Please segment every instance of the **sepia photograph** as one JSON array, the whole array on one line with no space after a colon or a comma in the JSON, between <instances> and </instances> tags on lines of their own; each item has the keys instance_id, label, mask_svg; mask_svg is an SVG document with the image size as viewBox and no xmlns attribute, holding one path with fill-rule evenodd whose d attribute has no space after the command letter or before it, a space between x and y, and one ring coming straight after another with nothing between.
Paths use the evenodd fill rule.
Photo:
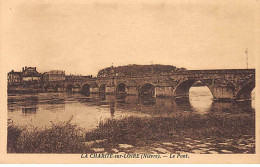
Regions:
<instances>
[{"instance_id":1,"label":"sepia photograph","mask_svg":"<svg viewBox=\"0 0 260 167\"><path fill-rule=\"evenodd\" d=\"M95 164L110 159L111 163L142 163L142 159L155 163L177 163L192 162L197 156L202 158L220 156L224 159L214 159L214 163L230 162L237 163L243 160L248 163L259 163L259 128L257 114L258 106L256 86L259 81L257 70L259 66L259 2L251 0L206 1L202 0L190 1L161 1L157 0L123 1L116 0L102 1L69 1L59 0L55 1L15 0L7 1L1 0L1 32L0 54L1 72L1 111L1 152L6 158L0 161L9 163L12 156L25 158L17 162L29 162L47 163L48 161L38 161L25 157L57 155L57 160L49 159L52 163L69 161L70 157L80 163L89 163L87 159L96 159ZM237 154L237 162L233 156ZM68 159L63 161L59 158Z\"/></svg>"}]
</instances>

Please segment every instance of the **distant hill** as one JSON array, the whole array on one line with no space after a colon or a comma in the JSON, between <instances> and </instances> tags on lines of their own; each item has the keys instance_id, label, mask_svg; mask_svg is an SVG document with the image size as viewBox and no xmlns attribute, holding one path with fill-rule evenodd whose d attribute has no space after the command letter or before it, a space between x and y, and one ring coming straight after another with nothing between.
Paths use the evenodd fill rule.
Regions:
<instances>
[{"instance_id":1,"label":"distant hill","mask_svg":"<svg viewBox=\"0 0 260 167\"><path fill-rule=\"evenodd\" d=\"M103 69L98 72L98 77L104 77L109 76L112 74L116 75L117 76L122 76L135 75L150 74L169 73L175 72L177 70L187 70L184 68L176 68L176 66L168 65L162 65L158 64L150 65L141 65L131 64L133 65L129 65L114 67L110 67Z\"/></svg>"}]
</instances>

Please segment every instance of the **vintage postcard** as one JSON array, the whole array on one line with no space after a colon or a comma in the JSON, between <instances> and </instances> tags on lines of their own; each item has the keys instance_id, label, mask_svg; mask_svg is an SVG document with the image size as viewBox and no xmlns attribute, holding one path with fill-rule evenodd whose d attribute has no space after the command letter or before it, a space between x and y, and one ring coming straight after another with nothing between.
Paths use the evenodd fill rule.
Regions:
<instances>
[{"instance_id":1,"label":"vintage postcard","mask_svg":"<svg viewBox=\"0 0 260 167\"><path fill-rule=\"evenodd\" d=\"M227 163L260 163L259 136L259 109L260 17L260 2L256 0L233 0L219 1L197 0L126 0L55 0L0 0L0 93L1 116L0 121L0 163L82 163L93 164L106 163L136 164Z\"/></svg>"}]
</instances>

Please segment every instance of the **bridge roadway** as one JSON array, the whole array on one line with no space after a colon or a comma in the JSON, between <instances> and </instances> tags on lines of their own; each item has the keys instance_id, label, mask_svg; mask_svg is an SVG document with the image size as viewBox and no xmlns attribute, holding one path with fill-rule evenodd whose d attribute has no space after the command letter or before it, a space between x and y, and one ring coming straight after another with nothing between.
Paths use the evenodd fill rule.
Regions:
<instances>
[{"instance_id":1,"label":"bridge roadway","mask_svg":"<svg viewBox=\"0 0 260 167\"><path fill-rule=\"evenodd\" d=\"M242 100L249 100L251 97L251 92L255 87L255 69L222 69L218 70L190 70L164 74L153 74L129 76L119 76L116 74L112 74L108 77L100 77L81 80L70 80L44 83L45 91L61 91L80 92L87 95L91 93L104 93L108 94L123 93L130 95L140 95L140 96L148 94L154 96L189 97L189 90L195 82L200 81L206 86L208 87L212 94L214 100L222 100L226 101L235 100L239 101Z\"/></svg>"}]
</instances>

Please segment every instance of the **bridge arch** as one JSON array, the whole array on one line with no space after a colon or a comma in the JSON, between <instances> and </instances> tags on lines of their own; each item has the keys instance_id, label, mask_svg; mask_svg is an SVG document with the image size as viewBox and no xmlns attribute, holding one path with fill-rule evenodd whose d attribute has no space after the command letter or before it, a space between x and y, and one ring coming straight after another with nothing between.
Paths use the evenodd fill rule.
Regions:
<instances>
[{"instance_id":1,"label":"bridge arch","mask_svg":"<svg viewBox=\"0 0 260 167\"><path fill-rule=\"evenodd\" d=\"M56 92L61 91L58 89L62 89L63 91L64 85L56 84L54 87L54 91Z\"/></svg>"},{"instance_id":2,"label":"bridge arch","mask_svg":"<svg viewBox=\"0 0 260 167\"><path fill-rule=\"evenodd\" d=\"M176 97L189 97L189 91L192 86L196 83L200 82L200 84L207 86L211 93L214 98L214 93L213 95L212 91L207 84L205 84L202 80L192 79L186 79L188 80L180 81L179 83L174 90L173 95Z\"/></svg>"},{"instance_id":3,"label":"bridge arch","mask_svg":"<svg viewBox=\"0 0 260 167\"><path fill-rule=\"evenodd\" d=\"M68 84L66 87L66 91L69 92L73 92L73 86L74 88L73 84Z\"/></svg>"},{"instance_id":4,"label":"bridge arch","mask_svg":"<svg viewBox=\"0 0 260 167\"><path fill-rule=\"evenodd\" d=\"M81 88L81 85L78 83L77 83L72 86L75 88Z\"/></svg>"},{"instance_id":5,"label":"bridge arch","mask_svg":"<svg viewBox=\"0 0 260 167\"><path fill-rule=\"evenodd\" d=\"M126 93L126 84L122 82L118 84L116 88L116 92L119 93Z\"/></svg>"},{"instance_id":6,"label":"bridge arch","mask_svg":"<svg viewBox=\"0 0 260 167\"><path fill-rule=\"evenodd\" d=\"M237 93L236 92L235 99L238 100L251 100L251 93L255 87L255 80L251 80L241 86Z\"/></svg>"},{"instance_id":7,"label":"bridge arch","mask_svg":"<svg viewBox=\"0 0 260 167\"><path fill-rule=\"evenodd\" d=\"M59 85L58 84L54 86L54 91L57 92L58 92Z\"/></svg>"},{"instance_id":8,"label":"bridge arch","mask_svg":"<svg viewBox=\"0 0 260 167\"><path fill-rule=\"evenodd\" d=\"M140 96L150 96L155 97L156 95L156 90L154 85L150 83L145 83L145 84L141 86L139 93Z\"/></svg>"},{"instance_id":9,"label":"bridge arch","mask_svg":"<svg viewBox=\"0 0 260 167\"><path fill-rule=\"evenodd\" d=\"M46 92L51 91L53 91L53 86L51 85L46 85L44 88L44 89Z\"/></svg>"},{"instance_id":10,"label":"bridge arch","mask_svg":"<svg viewBox=\"0 0 260 167\"><path fill-rule=\"evenodd\" d=\"M106 84L101 84L99 87L99 93L105 93L106 91Z\"/></svg>"},{"instance_id":11,"label":"bridge arch","mask_svg":"<svg viewBox=\"0 0 260 167\"><path fill-rule=\"evenodd\" d=\"M90 85L88 84L84 84L81 88L81 93L85 95L89 95L90 93Z\"/></svg>"}]
</instances>

